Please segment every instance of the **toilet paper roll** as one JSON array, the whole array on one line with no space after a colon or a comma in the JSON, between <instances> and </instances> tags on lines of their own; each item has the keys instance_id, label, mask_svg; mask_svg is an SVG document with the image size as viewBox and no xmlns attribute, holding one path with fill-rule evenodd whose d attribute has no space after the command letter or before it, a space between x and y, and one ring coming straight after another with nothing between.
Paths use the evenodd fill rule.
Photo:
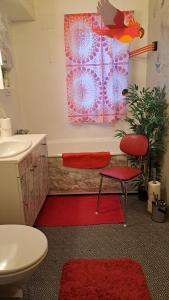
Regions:
<instances>
[{"instance_id":1,"label":"toilet paper roll","mask_svg":"<svg viewBox=\"0 0 169 300\"><path fill-rule=\"evenodd\" d=\"M11 124L11 119L9 118L2 118L1 121L1 128L4 129L8 129L12 127Z\"/></svg>"},{"instance_id":2,"label":"toilet paper roll","mask_svg":"<svg viewBox=\"0 0 169 300\"><path fill-rule=\"evenodd\" d=\"M150 202L154 201L154 194L157 195L158 195L158 199L160 199L160 195L161 183L158 181L152 182L154 181L150 181L148 184L148 201L152 201Z\"/></svg>"}]
</instances>

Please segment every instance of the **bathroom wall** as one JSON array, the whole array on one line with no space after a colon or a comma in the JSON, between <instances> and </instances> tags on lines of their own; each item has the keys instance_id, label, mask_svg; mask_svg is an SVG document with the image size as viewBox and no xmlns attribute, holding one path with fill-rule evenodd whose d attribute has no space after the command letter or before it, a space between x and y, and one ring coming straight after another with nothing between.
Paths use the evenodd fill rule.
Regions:
<instances>
[{"instance_id":1,"label":"bathroom wall","mask_svg":"<svg viewBox=\"0 0 169 300\"><path fill-rule=\"evenodd\" d=\"M17 92L17 86L15 72L16 68L15 67L15 62L13 66L13 67L9 72L9 82L10 86L9 88L4 90L0 90L0 117L4 117L3 111L5 112L6 116L11 117L12 121L12 128L14 133L16 131L15 130L21 126L20 109L19 98ZM0 39L2 44L2 40L5 39L8 43L9 49L11 49L11 54L12 52L12 43L10 33L11 24L6 15L1 12L0 15L0 23L1 29L0 31L1 37Z\"/></svg>"},{"instance_id":2,"label":"bathroom wall","mask_svg":"<svg viewBox=\"0 0 169 300\"><path fill-rule=\"evenodd\" d=\"M31 22L19 23L13 24L12 33L14 48L14 55L16 66L16 73L18 85L18 93L20 97L21 109L25 128L29 128L34 133L48 133L49 155L53 155L57 153L73 151L101 151L105 150L113 151L114 132L117 128L126 129L128 124L124 121L118 121L111 125L70 125L67 120L66 109L65 61L64 58L64 35L63 26L64 14L68 13L91 12L96 12L97 0L80 0L76 1L64 0L60 1L56 0L34 0L35 14L35 21ZM141 47L147 44L148 10L148 0L112 0L110 2L122 10L135 10L135 18L142 24L145 29L145 35L142 40L138 39L132 43L131 48L136 48ZM146 54L130 60L130 82L140 85L145 85L146 81Z\"/></svg>"},{"instance_id":3,"label":"bathroom wall","mask_svg":"<svg viewBox=\"0 0 169 300\"><path fill-rule=\"evenodd\" d=\"M149 15L149 40L158 40L158 50L153 55L149 55L148 60L147 84L147 86L153 87L154 86L162 86L166 85L168 104L169 102L169 16L169 0L150 0ZM163 191L166 202L169 196L169 170L168 166L169 156L169 146L168 148L165 157L164 157L162 177L163 183L163 187L164 191ZM166 142L166 143L168 147L168 143ZM168 202L169 204L169 199Z\"/></svg>"},{"instance_id":4,"label":"bathroom wall","mask_svg":"<svg viewBox=\"0 0 169 300\"><path fill-rule=\"evenodd\" d=\"M22 21L29 20L29 21L34 19L34 10L33 1L35 0L1 0L0 3L0 12L7 15L11 22L12 21Z\"/></svg>"}]
</instances>

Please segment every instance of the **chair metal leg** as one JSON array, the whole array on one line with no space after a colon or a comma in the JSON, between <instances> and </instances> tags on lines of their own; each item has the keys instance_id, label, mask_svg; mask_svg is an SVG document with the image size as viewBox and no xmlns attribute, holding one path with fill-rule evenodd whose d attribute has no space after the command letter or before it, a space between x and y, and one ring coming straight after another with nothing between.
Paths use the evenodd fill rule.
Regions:
<instances>
[{"instance_id":1,"label":"chair metal leg","mask_svg":"<svg viewBox=\"0 0 169 300\"><path fill-rule=\"evenodd\" d=\"M100 198L102 187L103 179L103 175L101 175L100 182L99 191L97 199L96 213L97 215L99 212L99 210Z\"/></svg>"},{"instance_id":2,"label":"chair metal leg","mask_svg":"<svg viewBox=\"0 0 169 300\"><path fill-rule=\"evenodd\" d=\"M120 181L123 195L123 205L125 217L125 220L124 227L128 226L127 225L127 204L128 200L127 195L127 186L128 182L126 182Z\"/></svg>"},{"instance_id":3,"label":"chair metal leg","mask_svg":"<svg viewBox=\"0 0 169 300\"><path fill-rule=\"evenodd\" d=\"M124 183L125 187L125 206L127 210L128 199L127 188L127 182Z\"/></svg>"},{"instance_id":4,"label":"chair metal leg","mask_svg":"<svg viewBox=\"0 0 169 300\"><path fill-rule=\"evenodd\" d=\"M120 180L121 188L122 188L123 200L124 215L125 217L124 227L128 226L127 225L127 204L128 200L127 187L128 182L126 181L122 182L124 181ZM94 213L99 214L100 198L102 189L103 177L105 176L101 175L99 189L98 198L97 196L96 212Z\"/></svg>"},{"instance_id":5,"label":"chair metal leg","mask_svg":"<svg viewBox=\"0 0 169 300\"><path fill-rule=\"evenodd\" d=\"M124 227L128 226L127 225L127 212L128 198L128 182L124 182L125 192L125 222Z\"/></svg>"}]
</instances>

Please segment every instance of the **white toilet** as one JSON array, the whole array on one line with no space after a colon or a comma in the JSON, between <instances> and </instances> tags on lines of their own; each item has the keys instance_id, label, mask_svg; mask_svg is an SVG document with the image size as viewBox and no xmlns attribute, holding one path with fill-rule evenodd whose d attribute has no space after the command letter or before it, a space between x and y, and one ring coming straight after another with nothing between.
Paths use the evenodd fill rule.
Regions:
<instances>
[{"instance_id":1,"label":"white toilet","mask_svg":"<svg viewBox=\"0 0 169 300\"><path fill-rule=\"evenodd\" d=\"M47 253L48 249L48 242L46 236L39 230L29 226L23 225L15 225L11 224L9 225L0 225L0 298L7 299L23 299L22 286L32 274L38 267L45 257Z\"/></svg>"}]
</instances>

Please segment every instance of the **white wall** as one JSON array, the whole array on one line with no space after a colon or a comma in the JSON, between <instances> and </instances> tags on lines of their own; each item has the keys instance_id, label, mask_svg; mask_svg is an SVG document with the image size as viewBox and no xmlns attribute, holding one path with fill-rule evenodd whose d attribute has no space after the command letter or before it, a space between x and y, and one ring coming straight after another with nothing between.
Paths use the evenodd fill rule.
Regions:
<instances>
[{"instance_id":1,"label":"white wall","mask_svg":"<svg viewBox=\"0 0 169 300\"><path fill-rule=\"evenodd\" d=\"M10 21L22 21L29 20L29 21L34 19L34 15L33 0L1 0L0 3L0 10L1 14L7 14L8 17Z\"/></svg>"},{"instance_id":2,"label":"white wall","mask_svg":"<svg viewBox=\"0 0 169 300\"><path fill-rule=\"evenodd\" d=\"M9 116L12 120L12 124L13 134L16 130L16 129L21 127L21 118L20 109L19 98L17 92L17 87L15 71L16 70L15 66L9 71L10 87L11 88L4 90L0 90L0 118L3 117L4 117L3 112L3 110L8 118ZM9 35L9 41L11 40L10 37L10 30L11 26L9 22L8 30L7 31ZM12 47L12 40L11 42L11 49ZM1 16L3 17L3 15L1 12Z\"/></svg>"},{"instance_id":3,"label":"white wall","mask_svg":"<svg viewBox=\"0 0 169 300\"><path fill-rule=\"evenodd\" d=\"M149 56L148 62L147 85L151 87L156 86L162 86L166 85L167 97L169 104L169 17L168 19L169 13L169 1L150 0L149 17L149 38L153 40L158 40L158 47L157 52L154 52L154 55ZM163 164L162 175L164 199L166 201L169 203L168 196L169 198L169 170L168 166L169 156L169 145L166 144L168 147L167 151L165 155ZM168 137L167 140L168 142Z\"/></svg>"},{"instance_id":4,"label":"white wall","mask_svg":"<svg viewBox=\"0 0 169 300\"><path fill-rule=\"evenodd\" d=\"M60 1L56 0L35 0L35 11L36 19L34 22L18 23L13 25L14 55L17 73L18 90L20 98L22 114L25 128L29 128L34 133L47 133L50 147L49 152L58 152L81 151L104 150L104 146L106 141L106 148L112 151L112 142L114 138L114 132L117 128L124 129L127 125L125 121L118 121L111 125L70 125L67 120L66 105L65 65L64 54L64 25L63 27L64 14L68 13L91 12L96 12L97 0L80 0L76 1L64 0ZM111 0L111 3L123 10L135 9L135 16L145 29L145 34L144 38L133 42L132 47L136 48L141 47L147 44L148 8L148 0L131 0L127 1L123 0ZM130 81L139 85L145 85L146 81L146 58L144 55L131 60L130 68ZM56 150L53 150L56 143Z\"/></svg>"},{"instance_id":5,"label":"white wall","mask_svg":"<svg viewBox=\"0 0 169 300\"><path fill-rule=\"evenodd\" d=\"M10 78L11 86L9 90L0 90L0 117L4 117L3 113L2 115L2 110L5 111L7 117L10 117L12 121L12 128L14 134L17 129L22 127L20 110L20 106L18 101L18 97L16 87L16 85L14 73L16 71L12 70L10 76Z\"/></svg>"}]
</instances>

